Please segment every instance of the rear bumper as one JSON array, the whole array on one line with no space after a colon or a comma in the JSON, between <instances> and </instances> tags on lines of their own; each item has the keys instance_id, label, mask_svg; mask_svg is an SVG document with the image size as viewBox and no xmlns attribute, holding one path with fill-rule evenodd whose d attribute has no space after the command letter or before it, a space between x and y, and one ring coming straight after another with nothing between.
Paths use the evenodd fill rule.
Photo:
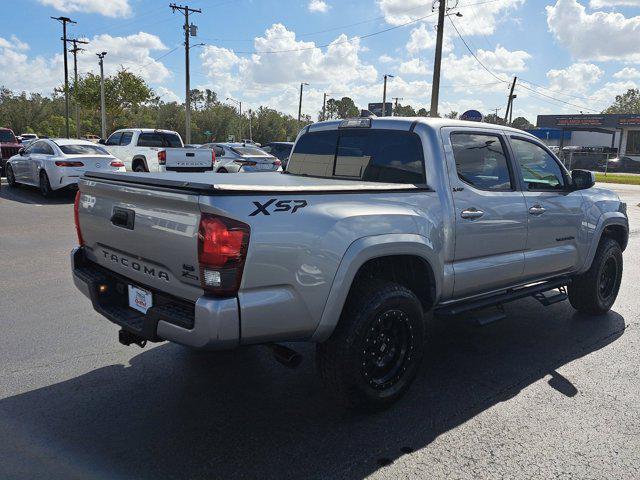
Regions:
<instances>
[{"instance_id":1,"label":"rear bumper","mask_svg":"<svg viewBox=\"0 0 640 480\"><path fill-rule=\"evenodd\" d=\"M125 278L87 260L82 247L77 247L71 253L72 274L75 285L92 303L96 311L125 330L146 340L154 342L166 340L195 348L213 350L231 349L239 345L240 337L239 309L237 298L220 299L202 296L195 302L189 302L152 290L154 297L154 304L145 315L128 307L127 284L132 283ZM99 285L107 285L106 293L99 293Z\"/></svg>"},{"instance_id":2,"label":"rear bumper","mask_svg":"<svg viewBox=\"0 0 640 480\"><path fill-rule=\"evenodd\" d=\"M165 171L170 172L197 173L210 172L214 169L212 166L208 167L187 167L169 166L165 166Z\"/></svg>"}]
</instances>

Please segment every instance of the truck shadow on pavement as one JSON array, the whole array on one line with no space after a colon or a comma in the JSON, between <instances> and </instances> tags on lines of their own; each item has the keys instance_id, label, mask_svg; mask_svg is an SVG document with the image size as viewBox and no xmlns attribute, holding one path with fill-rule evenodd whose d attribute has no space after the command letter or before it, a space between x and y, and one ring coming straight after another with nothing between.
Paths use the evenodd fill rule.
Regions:
<instances>
[{"instance_id":1,"label":"truck shadow on pavement","mask_svg":"<svg viewBox=\"0 0 640 480\"><path fill-rule=\"evenodd\" d=\"M390 410L375 414L353 414L337 408L325 394L314 372L312 345L300 347L306 359L298 370L288 370L274 362L266 349L259 347L243 348L234 352L196 353L168 343L139 352L128 365L117 364L101 367L79 377L0 400L0 453L9 478L76 478L363 478L406 454L424 448L441 435L495 405L517 395L522 389L548 376L548 397L569 400L581 389L555 370L614 342L625 332L625 319L613 312L601 317L585 317L575 313L567 303L545 309L533 300L522 300L508 307L509 319L480 328L467 320L434 321L427 355L419 376L408 394Z\"/></svg>"}]
</instances>

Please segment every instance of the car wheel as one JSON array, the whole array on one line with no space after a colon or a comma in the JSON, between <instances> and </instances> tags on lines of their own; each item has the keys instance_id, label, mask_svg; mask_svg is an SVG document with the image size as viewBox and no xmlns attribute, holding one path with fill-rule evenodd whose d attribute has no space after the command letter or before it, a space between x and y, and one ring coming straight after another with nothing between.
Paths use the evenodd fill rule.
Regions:
<instances>
[{"instance_id":1,"label":"car wheel","mask_svg":"<svg viewBox=\"0 0 640 480\"><path fill-rule=\"evenodd\" d=\"M228 173L228 170L226 168L222 167L217 170L217 173Z\"/></svg>"},{"instance_id":2,"label":"car wheel","mask_svg":"<svg viewBox=\"0 0 640 480\"><path fill-rule=\"evenodd\" d=\"M39 177L39 186L41 194L44 198L50 197L53 193L48 177L45 171L41 170Z\"/></svg>"},{"instance_id":3,"label":"car wheel","mask_svg":"<svg viewBox=\"0 0 640 480\"><path fill-rule=\"evenodd\" d=\"M588 271L574 279L568 286L569 299L572 306L580 312L591 315L599 315L608 312L615 302L620 288L623 269L623 261L622 250L617 241L606 237L601 240L591 267Z\"/></svg>"},{"instance_id":4,"label":"car wheel","mask_svg":"<svg viewBox=\"0 0 640 480\"><path fill-rule=\"evenodd\" d=\"M405 287L398 284L379 280L368 280L360 283L350 294L336 329L327 341L317 346L316 358L319 375L330 393L342 404L348 408L362 407L375 410L386 408L399 399L406 391L416 376L424 352L425 324L422 306L415 294Z\"/></svg>"},{"instance_id":5,"label":"car wheel","mask_svg":"<svg viewBox=\"0 0 640 480\"><path fill-rule=\"evenodd\" d=\"M18 184L15 179L15 177L14 173L10 164L7 164L5 168L6 168L6 175L8 186L13 188L17 186Z\"/></svg>"},{"instance_id":6,"label":"car wheel","mask_svg":"<svg viewBox=\"0 0 640 480\"><path fill-rule=\"evenodd\" d=\"M145 165L139 164L135 166L134 172L144 173L148 172L147 171L144 166Z\"/></svg>"}]
</instances>

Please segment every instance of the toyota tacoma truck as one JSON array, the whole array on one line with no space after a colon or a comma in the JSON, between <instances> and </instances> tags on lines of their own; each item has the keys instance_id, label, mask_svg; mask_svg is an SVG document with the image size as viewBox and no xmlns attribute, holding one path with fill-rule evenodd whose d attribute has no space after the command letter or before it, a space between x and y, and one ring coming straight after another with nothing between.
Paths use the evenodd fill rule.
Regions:
<instances>
[{"instance_id":1,"label":"toyota tacoma truck","mask_svg":"<svg viewBox=\"0 0 640 480\"><path fill-rule=\"evenodd\" d=\"M141 172L163 172L167 171L184 172L209 172L213 170L216 161L214 152L210 150L200 150L192 148L185 148L181 137L177 132L166 130L134 128L114 131L105 141L99 141L109 152L123 162L128 171Z\"/></svg>"},{"instance_id":2,"label":"toyota tacoma truck","mask_svg":"<svg viewBox=\"0 0 640 480\"><path fill-rule=\"evenodd\" d=\"M497 317L506 302L530 296L547 305L568 299L574 308L588 315L601 315L612 308L620 287L628 229L626 206L615 193L594 187L594 174L581 170L568 171L543 143L525 132L500 126L441 119L368 118L312 124L298 135L285 173L244 175L114 174L87 172L80 181L74 209L79 245L71 254L74 283L100 314L119 326L122 344L168 341L199 349L228 349L251 344L273 345L278 356L295 359L281 342L314 342L319 375L334 396L348 406L387 407L403 394L414 379L423 356L430 314L447 319L471 314L487 321Z\"/></svg>"}]
</instances>

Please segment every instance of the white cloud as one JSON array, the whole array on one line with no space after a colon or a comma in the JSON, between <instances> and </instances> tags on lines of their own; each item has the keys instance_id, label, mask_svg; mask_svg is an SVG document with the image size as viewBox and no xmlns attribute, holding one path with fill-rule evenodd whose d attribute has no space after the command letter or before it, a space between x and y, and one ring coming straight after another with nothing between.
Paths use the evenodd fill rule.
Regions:
<instances>
[{"instance_id":1,"label":"white cloud","mask_svg":"<svg viewBox=\"0 0 640 480\"><path fill-rule=\"evenodd\" d=\"M638 6L639 3L638 0L590 0L590 7L595 9L596 8L623 6Z\"/></svg>"},{"instance_id":2,"label":"white cloud","mask_svg":"<svg viewBox=\"0 0 640 480\"><path fill-rule=\"evenodd\" d=\"M10 40L0 37L0 85L12 90L50 94L56 86L60 85L63 81L62 68L62 55L56 55L51 58L45 58L41 56L30 58L24 53L29 47L13 35Z\"/></svg>"},{"instance_id":3,"label":"white cloud","mask_svg":"<svg viewBox=\"0 0 640 480\"><path fill-rule=\"evenodd\" d=\"M89 39L89 44L84 46L87 51L78 56L79 66L82 72L92 71L97 72L97 60L95 54L104 51L108 52L104 62L105 75L112 75L122 67L144 78L147 82L156 83L161 83L170 77L171 73L163 63L153 59L157 54L152 55L152 51L164 51L168 49L163 43L158 36L145 32L140 32L123 37L114 37L108 34L97 35Z\"/></svg>"},{"instance_id":4,"label":"white cloud","mask_svg":"<svg viewBox=\"0 0 640 480\"><path fill-rule=\"evenodd\" d=\"M633 81L621 81L619 82L609 82L594 92L589 97L593 103L600 106L601 110L613 104L617 95L623 94L630 89L639 88L639 84Z\"/></svg>"},{"instance_id":5,"label":"white cloud","mask_svg":"<svg viewBox=\"0 0 640 480\"><path fill-rule=\"evenodd\" d=\"M434 49L436 45L436 32L433 25L422 23L418 27L413 29L410 34L410 38L406 45L407 51L411 54L415 54L422 50ZM448 52L453 50L453 45L451 32L444 36L443 47L443 52Z\"/></svg>"},{"instance_id":6,"label":"white cloud","mask_svg":"<svg viewBox=\"0 0 640 480\"><path fill-rule=\"evenodd\" d=\"M490 69L502 72L521 72L526 70L526 61L530 59L531 55L525 51L520 50L516 51L510 51L498 44L494 51L490 51L479 49L476 54L480 61Z\"/></svg>"},{"instance_id":7,"label":"white cloud","mask_svg":"<svg viewBox=\"0 0 640 480\"><path fill-rule=\"evenodd\" d=\"M640 16L627 18L622 13L608 12L595 12L590 14L586 12L586 8L575 0L557 0L555 5L546 7L548 27L555 37L559 44L568 49L571 54L576 58L583 61L611 61L615 60L631 63L640 61L640 42L636 41L640 32Z\"/></svg>"},{"instance_id":8,"label":"white cloud","mask_svg":"<svg viewBox=\"0 0 640 480\"><path fill-rule=\"evenodd\" d=\"M59 11L67 13L75 12L86 13L97 13L109 17L127 17L131 15L132 10L128 0L38 0L43 5L50 6Z\"/></svg>"},{"instance_id":9,"label":"white cloud","mask_svg":"<svg viewBox=\"0 0 640 480\"><path fill-rule=\"evenodd\" d=\"M426 75L430 72L425 62L418 58L415 58L408 61L401 63L399 68L399 72L403 74L416 75Z\"/></svg>"},{"instance_id":10,"label":"white cloud","mask_svg":"<svg viewBox=\"0 0 640 480\"><path fill-rule=\"evenodd\" d=\"M559 92L578 93L584 93L588 91L591 86L599 82L604 74L603 70L594 64L576 63L565 69L553 69L548 71L546 75L549 81L549 85L551 89Z\"/></svg>"},{"instance_id":11,"label":"white cloud","mask_svg":"<svg viewBox=\"0 0 640 480\"><path fill-rule=\"evenodd\" d=\"M309 4L308 5L308 9L310 12L314 12L325 13L329 10L330 7L325 1L321 0L310 0Z\"/></svg>"},{"instance_id":12,"label":"white cloud","mask_svg":"<svg viewBox=\"0 0 640 480\"><path fill-rule=\"evenodd\" d=\"M382 54L378 59L379 62L385 64L393 63L395 60L394 58L386 54Z\"/></svg>"},{"instance_id":13,"label":"white cloud","mask_svg":"<svg viewBox=\"0 0 640 480\"><path fill-rule=\"evenodd\" d=\"M525 0L494 0L490 2L484 2L480 6L478 0L460 0L458 4L458 11L462 13L463 17L455 17L454 21L464 35L493 34L500 19L508 18L508 12L517 8L523 4ZM384 16L386 22L397 26L427 16L430 23L437 23L437 10L432 12L433 0L377 0L378 5ZM446 27L445 32L450 29Z\"/></svg>"},{"instance_id":14,"label":"white cloud","mask_svg":"<svg viewBox=\"0 0 640 480\"><path fill-rule=\"evenodd\" d=\"M630 67L626 67L616 73L612 76L617 79L640 79L640 70Z\"/></svg>"},{"instance_id":15,"label":"white cloud","mask_svg":"<svg viewBox=\"0 0 640 480\"><path fill-rule=\"evenodd\" d=\"M174 91L163 86L155 88L155 92L162 101L167 103L174 102L180 103L182 100Z\"/></svg>"}]
</instances>

